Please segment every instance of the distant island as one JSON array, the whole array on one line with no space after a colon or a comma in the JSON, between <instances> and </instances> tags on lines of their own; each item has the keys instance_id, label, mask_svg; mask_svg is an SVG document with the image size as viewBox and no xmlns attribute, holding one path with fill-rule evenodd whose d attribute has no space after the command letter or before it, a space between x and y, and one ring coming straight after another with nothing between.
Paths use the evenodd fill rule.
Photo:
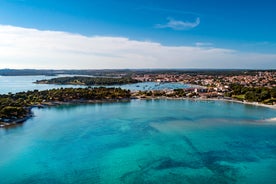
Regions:
<instances>
[{"instance_id":1,"label":"distant island","mask_svg":"<svg viewBox=\"0 0 276 184\"><path fill-rule=\"evenodd\" d=\"M33 91L21 92L14 94L9 93L9 94L0 95L0 127L7 127L16 125L25 121L32 116L31 109L33 107L40 107L57 105L61 104L84 103L107 102L112 102L116 101L129 100L131 96L130 90L124 90L120 88L106 88L102 87L98 88L88 88L64 88L47 90L41 91L35 90Z\"/></svg>"},{"instance_id":2,"label":"distant island","mask_svg":"<svg viewBox=\"0 0 276 184\"><path fill-rule=\"evenodd\" d=\"M131 70L123 69L116 69L118 70L111 69L93 70L94 69L82 70L61 70L43 69L0 69L0 75L5 76L21 76L40 75L50 76L65 75L82 75L101 76L107 76L111 77L118 76L121 74L129 73L133 72Z\"/></svg>"},{"instance_id":3,"label":"distant island","mask_svg":"<svg viewBox=\"0 0 276 184\"><path fill-rule=\"evenodd\" d=\"M119 77L115 78L99 77L91 77L79 76L75 76L73 77L62 77L54 78L46 80L41 80L34 82L37 84L50 84L69 85L84 85L89 86L108 85L119 85L137 83L142 81L136 80L138 79L133 79L130 77Z\"/></svg>"},{"instance_id":4,"label":"distant island","mask_svg":"<svg viewBox=\"0 0 276 184\"><path fill-rule=\"evenodd\" d=\"M76 70L67 70L39 69L0 69L0 75L5 76L19 76L42 75L48 76L69 75L83 75L94 76L103 77L101 76L110 77L121 77L125 76L144 75L153 75L155 76L164 74L173 75L178 75L176 76L185 75L194 76L199 75L214 76L218 76L222 75L227 76L249 75L254 75L260 72L276 72L275 69L266 70L248 69L98 69Z\"/></svg>"}]
</instances>

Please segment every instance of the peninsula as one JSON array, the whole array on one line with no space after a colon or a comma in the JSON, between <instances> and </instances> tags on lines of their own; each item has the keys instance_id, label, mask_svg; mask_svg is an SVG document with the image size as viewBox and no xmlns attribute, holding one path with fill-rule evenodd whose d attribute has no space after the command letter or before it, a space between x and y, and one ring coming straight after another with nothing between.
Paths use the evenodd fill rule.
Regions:
<instances>
[{"instance_id":1,"label":"peninsula","mask_svg":"<svg viewBox=\"0 0 276 184\"><path fill-rule=\"evenodd\" d=\"M140 80L134 79L130 77L112 77L114 78L106 77L97 77L76 76L72 77L60 77L54 78L47 80L41 80L34 82L37 84L51 84L70 85L84 85L88 86L109 85L116 85L129 84L141 82Z\"/></svg>"},{"instance_id":2,"label":"peninsula","mask_svg":"<svg viewBox=\"0 0 276 184\"><path fill-rule=\"evenodd\" d=\"M35 90L33 91L21 92L14 94L10 93L8 94L0 95L0 127L6 127L13 126L17 124L22 123L26 120L32 116L31 109L33 107L39 107L57 105L61 104L82 103L108 102L127 100L130 100L131 94L129 90L125 90L118 88L106 88L102 87L96 88L88 88L64 88L47 90L41 91Z\"/></svg>"}]
</instances>

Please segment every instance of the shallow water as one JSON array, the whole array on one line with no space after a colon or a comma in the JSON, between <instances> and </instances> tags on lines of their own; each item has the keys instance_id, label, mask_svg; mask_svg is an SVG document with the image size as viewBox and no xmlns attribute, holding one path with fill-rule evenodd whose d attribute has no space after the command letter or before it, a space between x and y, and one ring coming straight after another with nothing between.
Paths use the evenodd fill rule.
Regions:
<instances>
[{"instance_id":1,"label":"shallow water","mask_svg":"<svg viewBox=\"0 0 276 184\"><path fill-rule=\"evenodd\" d=\"M40 109L33 109L35 116L22 126L11 129L0 129L0 184L21 183L121 183L257 183L276 183L276 122L264 123L260 120L276 117L276 111L272 109L228 102L212 101L168 100L134 100L130 102L81 105L70 105Z\"/></svg>"}]
</instances>

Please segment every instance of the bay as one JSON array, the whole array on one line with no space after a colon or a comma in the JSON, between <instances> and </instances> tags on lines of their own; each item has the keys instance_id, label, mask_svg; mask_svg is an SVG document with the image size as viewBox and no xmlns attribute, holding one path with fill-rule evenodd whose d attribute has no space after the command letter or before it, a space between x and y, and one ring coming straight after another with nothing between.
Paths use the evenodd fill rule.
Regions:
<instances>
[{"instance_id":1,"label":"bay","mask_svg":"<svg viewBox=\"0 0 276 184\"><path fill-rule=\"evenodd\" d=\"M38 80L50 79L52 78L68 76L75 76L73 75L59 75L57 76L0 76L0 94L8 94L9 92L14 93L31 90L44 90L63 87L64 88L68 88L72 87L75 88L82 87L86 87L88 86L76 85L66 85L44 84L35 84L34 82ZM121 85L107 86L104 87L119 87L123 89L128 89L133 91L144 90L154 90L173 89L188 88L192 86L188 84L178 83L167 83L145 82L139 82L141 83ZM99 87L97 86L91 86L94 87Z\"/></svg>"},{"instance_id":2,"label":"bay","mask_svg":"<svg viewBox=\"0 0 276 184\"><path fill-rule=\"evenodd\" d=\"M39 76L0 76L0 94L15 93L25 91L40 90L44 90L56 88L67 87L81 87L83 86L69 85L63 85L45 84L37 84L33 83L36 82L38 80L42 80L49 79L57 77L69 76L69 75L49 76L43 76L37 75Z\"/></svg>"},{"instance_id":3,"label":"bay","mask_svg":"<svg viewBox=\"0 0 276 184\"><path fill-rule=\"evenodd\" d=\"M111 103L79 105L66 105L41 109L33 109L35 116L22 125L11 129L0 129L0 180L2 184L18 183L22 184L37 183L239 183L276 183L276 123L267 119L275 118L276 114L274 109L228 102L216 101L181 100L133 100L125 103Z\"/></svg>"}]
</instances>

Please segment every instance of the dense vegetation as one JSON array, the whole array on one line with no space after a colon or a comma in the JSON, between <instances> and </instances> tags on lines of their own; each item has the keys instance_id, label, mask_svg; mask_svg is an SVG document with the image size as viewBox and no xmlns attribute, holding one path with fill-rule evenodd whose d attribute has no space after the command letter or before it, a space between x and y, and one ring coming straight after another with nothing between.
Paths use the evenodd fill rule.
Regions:
<instances>
[{"instance_id":1,"label":"dense vegetation","mask_svg":"<svg viewBox=\"0 0 276 184\"><path fill-rule=\"evenodd\" d=\"M35 90L33 91L21 92L14 94L8 93L10 94L0 95L0 122L4 120L7 121L11 121L23 118L27 116L30 112L30 107L32 106L50 103L55 102L85 102L88 100L106 100L125 99L129 99L131 95L129 90L124 90L120 88L106 88L100 87L102 88L68 88L54 89L41 91Z\"/></svg>"},{"instance_id":2,"label":"dense vegetation","mask_svg":"<svg viewBox=\"0 0 276 184\"><path fill-rule=\"evenodd\" d=\"M136 83L140 82L140 81L133 79L129 77L115 78L96 77L95 77L73 76L75 77L60 77L47 80L44 80L36 81L36 83L41 84L59 84L66 85L70 84L77 85L85 85L89 86L94 85L118 85Z\"/></svg>"},{"instance_id":3,"label":"dense vegetation","mask_svg":"<svg viewBox=\"0 0 276 184\"><path fill-rule=\"evenodd\" d=\"M163 90L152 90L144 91L140 91L134 94L134 96L136 96L140 98L156 98L161 97L178 98L183 98L190 97L195 95L194 93L190 93L188 92L184 89L176 89L167 92Z\"/></svg>"},{"instance_id":4,"label":"dense vegetation","mask_svg":"<svg viewBox=\"0 0 276 184\"><path fill-rule=\"evenodd\" d=\"M230 87L232 90L231 92L227 94L229 96L235 98L239 100L245 100L251 102L260 102L268 104L273 104L271 103L276 102L276 87L272 88L262 87L248 87L238 84L231 84Z\"/></svg>"}]
</instances>

